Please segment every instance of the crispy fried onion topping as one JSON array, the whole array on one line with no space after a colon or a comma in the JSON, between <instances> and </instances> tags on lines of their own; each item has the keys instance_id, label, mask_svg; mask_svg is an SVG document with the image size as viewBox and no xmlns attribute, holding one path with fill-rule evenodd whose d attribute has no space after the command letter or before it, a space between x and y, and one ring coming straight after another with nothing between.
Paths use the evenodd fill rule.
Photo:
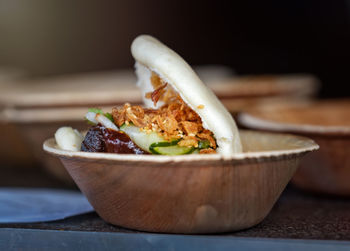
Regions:
<instances>
[{"instance_id":1,"label":"crispy fried onion topping","mask_svg":"<svg viewBox=\"0 0 350 251\"><path fill-rule=\"evenodd\" d=\"M170 103L175 102L180 99L181 99L180 95L176 93L172 87L159 77L159 75L154 72L152 72L150 80L154 89L154 91L153 92L149 92L145 94L145 97L152 100L155 106L159 102L157 101L162 101L165 103Z\"/></svg>"},{"instance_id":2,"label":"crispy fried onion topping","mask_svg":"<svg viewBox=\"0 0 350 251\"><path fill-rule=\"evenodd\" d=\"M140 128L140 130L149 133L156 132L169 141L179 139L178 146L198 147L200 140L207 140L211 148L199 150L201 154L207 154L214 153L217 146L214 138L212 132L203 128L201 118L188 106L184 102L178 94L164 81L155 73L152 71L151 82L154 88L154 91L146 94L146 98L150 98L155 105L160 100L166 103L158 109L154 109L144 108L140 106L132 106L128 103L124 104L124 106L120 108L116 107L112 109L112 113L114 121L120 128L124 123L128 124L131 123Z\"/></svg>"},{"instance_id":3,"label":"crispy fried onion topping","mask_svg":"<svg viewBox=\"0 0 350 251\"><path fill-rule=\"evenodd\" d=\"M201 119L194 111L182 102L183 103L177 102L176 103L166 104L158 109L147 109L140 106L132 106L128 103L124 104L124 106L120 108L116 107L112 109L112 113L114 121L118 126L131 123L140 128L140 130L148 133L157 132L167 140L169 141L179 139L178 146L198 147L199 141L202 140L208 140L210 145L211 149L204 149L199 152L202 153L215 153L216 145L212 132L203 128Z\"/></svg>"}]
</instances>

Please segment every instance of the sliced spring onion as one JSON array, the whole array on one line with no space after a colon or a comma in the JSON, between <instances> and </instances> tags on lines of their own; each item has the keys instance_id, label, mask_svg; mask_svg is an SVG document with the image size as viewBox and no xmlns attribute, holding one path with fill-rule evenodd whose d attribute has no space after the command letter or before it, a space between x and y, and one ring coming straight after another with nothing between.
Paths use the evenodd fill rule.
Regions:
<instances>
[{"instance_id":1,"label":"sliced spring onion","mask_svg":"<svg viewBox=\"0 0 350 251\"><path fill-rule=\"evenodd\" d=\"M88 112L96 113L94 114L99 114L103 115L113 122L114 122L112 114L107 112L108 113L105 113L101 110L103 109L97 108L90 108L89 107Z\"/></svg>"},{"instance_id":2,"label":"sliced spring onion","mask_svg":"<svg viewBox=\"0 0 350 251\"><path fill-rule=\"evenodd\" d=\"M94 113L96 112L89 111L85 116L86 119L90 122L94 124L98 124L99 123L107 128L115 130L119 130L117 126L108 118L104 115L99 113Z\"/></svg>"}]
</instances>

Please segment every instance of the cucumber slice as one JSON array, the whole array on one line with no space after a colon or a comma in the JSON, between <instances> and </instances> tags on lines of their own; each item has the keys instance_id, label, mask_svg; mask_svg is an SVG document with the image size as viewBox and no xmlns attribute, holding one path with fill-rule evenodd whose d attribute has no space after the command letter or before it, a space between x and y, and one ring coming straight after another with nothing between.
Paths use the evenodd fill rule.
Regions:
<instances>
[{"instance_id":1,"label":"cucumber slice","mask_svg":"<svg viewBox=\"0 0 350 251\"><path fill-rule=\"evenodd\" d=\"M196 149L192 147L187 147L175 145L171 146L167 146L163 147L159 146L153 147L151 146L150 148L151 152L155 154L166 155L181 155L193 153L192 152Z\"/></svg>"},{"instance_id":2,"label":"cucumber slice","mask_svg":"<svg viewBox=\"0 0 350 251\"><path fill-rule=\"evenodd\" d=\"M176 144L180 141L178 140L174 140L172 141L156 142L150 145L152 146L149 147L164 147L173 146L178 145Z\"/></svg>"},{"instance_id":3,"label":"cucumber slice","mask_svg":"<svg viewBox=\"0 0 350 251\"><path fill-rule=\"evenodd\" d=\"M177 144L180 140L165 141L163 137L159 136L156 132L149 133L143 132L137 127L131 124L127 125L125 124L120 127L120 130L126 133L131 139L135 143L141 148L146 151L153 153L151 154L166 155L181 155L186 154L197 153L196 148L192 147L178 146Z\"/></svg>"},{"instance_id":4,"label":"cucumber slice","mask_svg":"<svg viewBox=\"0 0 350 251\"><path fill-rule=\"evenodd\" d=\"M201 151L197 148L195 148L191 154L199 154L199 151Z\"/></svg>"},{"instance_id":5,"label":"cucumber slice","mask_svg":"<svg viewBox=\"0 0 350 251\"><path fill-rule=\"evenodd\" d=\"M145 151L150 152L150 145L156 142L161 142L165 141L163 137L159 136L156 132L147 133L139 130L141 129L133 125L128 124L130 125L123 124L120 128L120 130L124 132L130 137L132 141Z\"/></svg>"}]
</instances>

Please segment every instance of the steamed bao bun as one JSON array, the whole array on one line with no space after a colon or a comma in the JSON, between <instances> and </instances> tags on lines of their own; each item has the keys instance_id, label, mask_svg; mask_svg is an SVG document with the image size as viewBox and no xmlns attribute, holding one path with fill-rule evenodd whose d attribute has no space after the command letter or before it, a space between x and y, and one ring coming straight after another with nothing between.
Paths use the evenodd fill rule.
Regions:
<instances>
[{"instance_id":1,"label":"steamed bao bun","mask_svg":"<svg viewBox=\"0 0 350 251\"><path fill-rule=\"evenodd\" d=\"M145 98L145 94L153 91L153 87L151 81L151 77L152 71L159 75L159 77L169 84L181 97L185 103L201 117L204 128L209 130L213 133L218 145L217 152L224 156L231 156L232 154L242 152L242 147L237 127L231 115L215 95L199 78L190 66L175 52L156 39L148 35L139 35L133 42L131 46L131 51L136 62L135 66L138 79L138 84L143 94L145 106L151 108L156 108L164 104L159 100L155 107L153 103L150 99Z\"/></svg>"},{"instance_id":2,"label":"steamed bao bun","mask_svg":"<svg viewBox=\"0 0 350 251\"><path fill-rule=\"evenodd\" d=\"M132 54L136 61L135 67L138 78L138 85L143 93L145 106L151 108L157 108L164 104L160 99L155 106L152 100L145 98L146 94L155 91L151 82L152 72L156 73L160 78L168 84L166 88L171 88L178 93L184 102L194 111L200 116L204 128L212 132L216 140L217 146L216 152L225 157L229 157L236 153L242 152L242 148L238 131L235 122L230 114L214 94L199 78L193 70L179 55L151 36L141 35L134 40L131 47ZM73 151L79 151L84 137L78 132L72 128L68 127L62 127L55 133L56 142L61 149ZM100 123L106 127L114 130L118 130L115 124L103 115L94 113L88 112L85 118L95 123Z\"/></svg>"}]
</instances>

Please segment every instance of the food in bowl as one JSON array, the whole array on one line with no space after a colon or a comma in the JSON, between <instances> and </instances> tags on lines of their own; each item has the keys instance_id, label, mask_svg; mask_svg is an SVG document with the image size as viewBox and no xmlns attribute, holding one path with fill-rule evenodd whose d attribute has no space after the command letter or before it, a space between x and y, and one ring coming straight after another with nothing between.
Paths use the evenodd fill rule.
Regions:
<instances>
[{"instance_id":1,"label":"food in bowl","mask_svg":"<svg viewBox=\"0 0 350 251\"><path fill-rule=\"evenodd\" d=\"M175 233L214 233L238 230L254 226L263 220L269 212L294 173L302 156L319 148L312 140L291 135L278 135L249 131L238 131L233 119L216 97L200 80L187 63L174 52L150 36L140 36L133 42L132 51L137 62L136 69L139 79L138 83L144 96L145 107L126 104L107 113L97 109L90 109L85 118L94 125L84 136L70 127L58 129L55 139L45 140L43 147L45 151L59 158L80 189L86 196L98 214L107 222L120 226L145 231Z\"/></svg>"},{"instance_id":2,"label":"food in bowl","mask_svg":"<svg viewBox=\"0 0 350 251\"><path fill-rule=\"evenodd\" d=\"M61 149L74 150L81 150L87 152L102 152L119 153L172 155L195 154L207 154L218 153L227 156L243 151L236 125L231 115L214 94L199 78L193 70L179 55L151 36L141 35L133 41L131 48L132 53L136 61L135 67L138 78L138 84L142 93L145 106L132 106L126 102L125 106L112 108L111 113L105 113L98 109L90 109L85 118L94 125L87 133L84 138L71 128L60 128L56 134L56 140Z\"/></svg>"}]
</instances>

